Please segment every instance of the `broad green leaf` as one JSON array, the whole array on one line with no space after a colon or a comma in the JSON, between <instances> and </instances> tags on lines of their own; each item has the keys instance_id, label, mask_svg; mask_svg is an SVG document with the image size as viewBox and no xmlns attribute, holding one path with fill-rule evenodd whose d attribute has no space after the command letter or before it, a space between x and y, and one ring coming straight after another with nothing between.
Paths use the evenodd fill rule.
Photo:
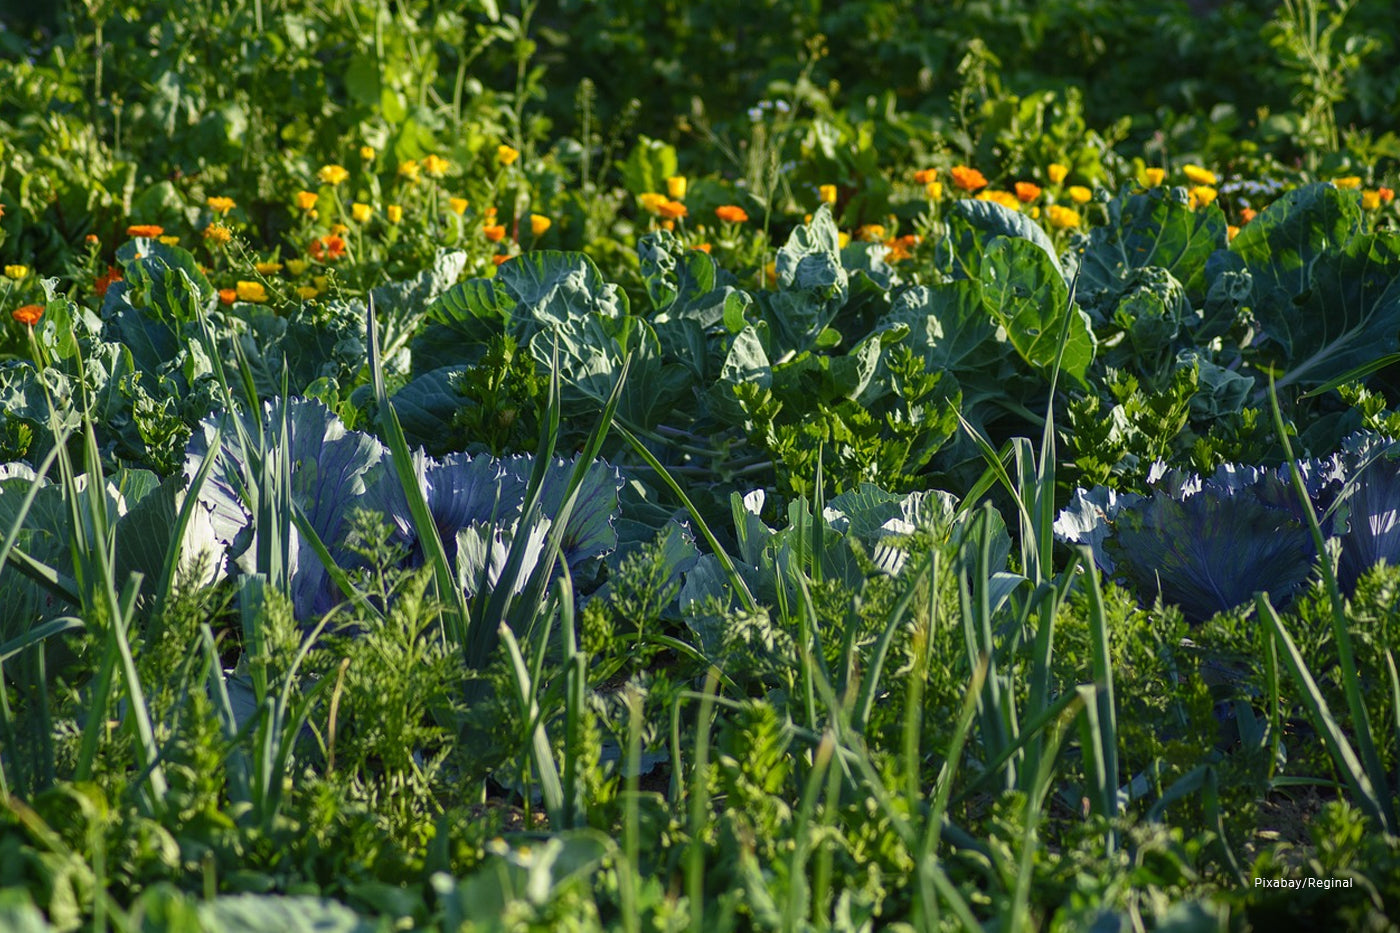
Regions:
<instances>
[{"instance_id":1,"label":"broad green leaf","mask_svg":"<svg viewBox=\"0 0 1400 933\"><path fill-rule=\"evenodd\" d=\"M1230 251L1247 269L1253 281L1253 303L1256 315L1264 319L1280 319L1295 311L1294 300L1310 289L1311 270L1320 256L1340 251L1362 228L1362 213L1356 192L1343 191L1326 182L1294 189L1273 202L1248 224L1244 225L1229 246Z\"/></svg>"},{"instance_id":2,"label":"broad green leaf","mask_svg":"<svg viewBox=\"0 0 1400 933\"><path fill-rule=\"evenodd\" d=\"M644 236L638 241L637 250L641 275L655 312L671 311L682 312L715 288L717 276L715 263L711 256L703 251L687 247L669 231L661 230Z\"/></svg>"},{"instance_id":3,"label":"broad green leaf","mask_svg":"<svg viewBox=\"0 0 1400 933\"><path fill-rule=\"evenodd\" d=\"M891 310L882 323L883 330L902 323L910 328L905 343L923 356L928 367L958 371L975 366L996 334L997 321L988 311L983 299L981 282L964 279L932 286L917 286L901 291L894 300Z\"/></svg>"},{"instance_id":4,"label":"broad green leaf","mask_svg":"<svg viewBox=\"0 0 1400 933\"><path fill-rule=\"evenodd\" d=\"M1041 227L1025 214L989 200L962 199L955 202L952 213L957 222L953 226L962 228L963 235L955 237L964 249L973 246L965 232L969 229L975 233L975 240L983 246L987 246L998 237L1020 238L1034 244L1041 250L1060 276L1068 283L1068 279L1055 252L1053 243ZM981 253L981 248L976 248L969 252Z\"/></svg>"},{"instance_id":5,"label":"broad green leaf","mask_svg":"<svg viewBox=\"0 0 1400 933\"><path fill-rule=\"evenodd\" d=\"M1094 356L1095 341L1085 313L1069 303L1068 290L1057 270L1041 249L1025 239L999 238L989 245L983 261L983 299L987 309L1005 329L1009 340L1026 363L1047 376L1055 362L1064 315L1072 315L1061 365L1064 372L1083 386L1085 373Z\"/></svg>"},{"instance_id":6,"label":"broad green leaf","mask_svg":"<svg viewBox=\"0 0 1400 933\"><path fill-rule=\"evenodd\" d=\"M1286 371L1277 385L1316 385L1400 349L1400 237L1388 232L1358 237L1340 251L1322 254L1313 261L1306 290L1288 304L1270 302L1255 309L1263 331L1282 351L1281 365Z\"/></svg>"},{"instance_id":7,"label":"broad green leaf","mask_svg":"<svg viewBox=\"0 0 1400 933\"><path fill-rule=\"evenodd\" d=\"M1213 204L1202 210L1192 211L1182 189L1155 188L1143 194L1121 193L1108 204L1108 223L1093 228L1081 261L1076 297L1096 317L1106 320L1134 270L1154 266L1165 270L1184 286L1193 306L1200 303L1206 291L1206 262L1216 250L1226 248L1227 234L1224 214Z\"/></svg>"}]
</instances>

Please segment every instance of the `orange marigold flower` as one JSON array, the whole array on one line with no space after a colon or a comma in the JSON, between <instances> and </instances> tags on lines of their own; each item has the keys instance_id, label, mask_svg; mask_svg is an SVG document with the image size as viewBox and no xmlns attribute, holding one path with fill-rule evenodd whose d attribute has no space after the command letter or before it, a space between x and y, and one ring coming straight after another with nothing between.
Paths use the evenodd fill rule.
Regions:
<instances>
[{"instance_id":1,"label":"orange marigold flower","mask_svg":"<svg viewBox=\"0 0 1400 933\"><path fill-rule=\"evenodd\" d=\"M1068 229L1080 227L1081 217L1077 211L1060 205L1051 205L1046 210L1046 215L1051 225L1057 229Z\"/></svg>"},{"instance_id":2,"label":"orange marigold flower","mask_svg":"<svg viewBox=\"0 0 1400 933\"><path fill-rule=\"evenodd\" d=\"M684 204L678 201L668 200L657 208L657 213L664 218L671 220L682 218L688 215L688 209Z\"/></svg>"},{"instance_id":3,"label":"orange marigold flower","mask_svg":"<svg viewBox=\"0 0 1400 933\"><path fill-rule=\"evenodd\" d=\"M1020 210L1020 202L1016 196L1007 191L988 189L976 195L976 200L990 201L1012 210Z\"/></svg>"},{"instance_id":4,"label":"orange marigold flower","mask_svg":"<svg viewBox=\"0 0 1400 933\"><path fill-rule=\"evenodd\" d=\"M451 164L447 159L438 156L434 154L430 154L422 160L422 166L424 171L432 178L440 178L444 176Z\"/></svg>"},{"instance_id":5,"label":"orange marigold flower","mask_svg":"<svg viewBox=\"0 0 1400 933\"><path fill-rule=\"evenodd\" d=\"M1257 211L1251 208L1246 207L1241 209L1240 216L1241 225L1246 224L1253 220L1257 215Z\"/></svg>"},{"instance_id":6,"label":"orange marigold flower","mask_svg":"<svg viewBox=\"0 0 1400 933\"><path fill-rule=\"evenodd\" d=\"M1042 189L1038 186L1032 183L1023 181L1015 183L1014 188L1016 198L1023 203L1030 203L1037 199L1042 193Z\"/></svg>"},{"instance_id":7,"label":"orange marigold flower","mask_svg":"<svg viewBox=\"0 0 1400 933\"><path fill-rule=\"evenodd\" d=\"M317 173L318 179L324 183L329 185L336 186L345 181L349 176L348 170L337 164L328 164L320 168Z\"/></svg>"},{"instance_id":8,"label":"orange marigold flower","mask_svg":"<svg viewBox=\"0 0 1400 933\"><path fill-rule=\"evenodd\" d=\"M1386 187L1380 187L1378 190L1379 196L1384 203L1390 203L1394 200L1395 194L1393 189Z\"/></svg>"},{"instance_id":9,"label":"orange marigold flower","mask_svg":"<svg viewBox=\"0 0 1400 933\"><path fill-rule=\"evenodd\" d=\"M36 304L28 304L12 310L12 317L18 322L26 325L32 327L37 324L43 315L45 310L44 306Z\"/></svg>"},{"instance_id":10,"label":"orange marigold flower","mask_svg":"<svg viewBox=\"0 0 1400 933\"><path fill-rule=\"evenodd\" d=\"M320 261L333 261L342 258L346 252L346 245L344 239L338 235L331 235L317 238L312 241L309 248L309 253L313 259Z\"/></svg>"},{"instance_id":11,"label":"orange marigold flower","mask_svg":"<svg viewBox=\"0 0 1400 933\"><path fill-rule=\"evenodd\" d=\"M483 227L483 233L487 240L493 242L499 242L505 237L506 229L504 225L495 224L497 225L487 225Z\"/></svg>"},{"instance_id":12,"label":"orange marigold flower","mask_svg":"<svg viewBox=\"0 0 1400 933\"><path fill-rule=\"evenodd\" d=\"M1233 240L1238 235L1240 228L1235 225L1227 225L1227 241Z\"/></svg>"},{"instance_id":13,"label":"orange marigold flower","mask_svg":"<svg viewBox=\"0 0 1400 933\"><path fill-rule=\"evenodd\" d=\"M913 179L917 184L926 185L932 182L936 179L938 172L937 168L928 168L915 171L913 174Z\"/></svg>"},{"instance_id":14,"label":"orange marigold flower","mask_svg":"<svg viewBox=\"0 0 1400 933\"><path fill-rule=\"evenodd\" d=\"M691 248L708 254L712 252L712 247L710 243L707 242L693 245Z\"/></svg>"},{"instance_id":15,"label":"orange marigold flower","mask_svg":"<svg viewBox=\"0 0 1400 933\"><path fill-rule=\"evenodd\" d=\"M94 234L88 234L85 238L85 243L89 245L98 245L100 242L100 238ZM0 218L4 213L0 210Z\"/></svg>"},{"instance_id":16,"label":"orange marigold flower","mask_svg":"<svg viewBox=\"0 0 1400 933\"><path fill-rule=\"evenodd\" d=\"M1218 180L1214 173L1200 166L1192 164L1182 165L1182 173L1194 184L1200 186L1214 186Z\"/></svg>"},{"instance_id":17,"label":"orange marigold flower","mask_svg":"<svg viewBox=\"0 0 1400 933\"><path fill-rule=\"evenodd\" d=\"M98 277L94 282L94 291L100 297L104 297L111 284L119 281L123 281L123 277L120 271L114 266L109 265L107 272L103 275Z\"/></svg>"},{"instance_id":18,"label":"orange marigold flower","mask_svg":"<svg viewBox=\"0 0 1400 933\"><path fill-rule=\"evenodd\" d=\"M511 258L508 254L497 254L492 257L493 264L498 267Z\"/></svg>"},{"instance_id":19,"label":"orange marigold flower","mask_svg":"<svg viewBox=\"0 0 1400 933\"><path fill-rule=\"evenodd\" d=\"M723 205L715 209L715 214L721 221L733 223L742 223L747 222L749 218L745 210L738 206L732 205Z\"/></svg>"},{"instance_id":20,"label":"orange marigold flower","mask_svg":"<svg viewBox=\"0 0 1400 933\"><path fill-rule=\"evenodd\" d=\"M239 281L236 284L236 295L239 300L254 303L263 303L267 301L268 297L266 289L261 282Z\"/></svg>"},{"instance_id":21,"label":"orange marigold flower","mask_svg":"<svg viewBox=\"0 0 1400 933\"><path fill-rule=\"evenodd\" d=\"M127 227L127 235L131 237L156 238L164 234L164 227L157 225L146 225L138 224Z\"/></svg>"},{"instance_id":22,"label":"orange marigold flower","mask_svg":"<svg viewBox=\"0 0 1400 933\"><path fill-rule=\"evenodd\" d=\"M235 289L229 288L219 290L218 294L220 302L225 305L232 305L237 299L237 293Z\"/></svg>"},{"instance_id":23,"label":"orange marigold flower","mask_svg":"<svg viewBox=\"0 0 1400 933\"><path fill-rule=\"evenodd\" d=\"M950 173L956 185L964 191L971 192L976 191L987 186L988 182L984 175L976 169L960 165L951 169Z\"/></svg>"}]
</instances>

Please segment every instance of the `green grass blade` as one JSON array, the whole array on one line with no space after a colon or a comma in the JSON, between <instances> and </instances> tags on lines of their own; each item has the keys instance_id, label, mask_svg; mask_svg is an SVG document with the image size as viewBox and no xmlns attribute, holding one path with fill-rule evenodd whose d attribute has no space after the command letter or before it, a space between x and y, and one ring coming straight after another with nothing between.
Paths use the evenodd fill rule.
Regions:
<instances>
[{"instance_id":1,"label":"green grass blade","mask_svg":"<svg viewBox=\"0 0 1400 933\"><path fill-rule=\"evenodd\" d=\"M662 480L680 500L687 510L718 560L737 596L749 612L757 612L757 603L737 569L733 561L720 545L700 513L676 480L652 453L630 431L620 424L614 424L614 428L632 448Z\"/></svg>"},{"instance_id":2,"label":"green grass blade","mask_svg":"<svg viewBox=\"0 0 1400 933\"><path fill-rule=\"evenodd\" d=\"M1272 636L1283 649L1281 656L1284 664L1299 686L1301 698L1315 729L1323 739L1335 766L1354 795L1359 806L1383 828L1393 831L1387 805L1381 799L1386 784L1376 785L1338 723L1307 666L1306 662L1271 604L1266 593L1256 595L1256 606L1260 619L1264 620Z\"/></svg>"},{"instance_id":3,"label":"green grass blade","mask_svg":"<svg viewBox=\"0 0 1400 933\"><path fill-rule=\"evenodd\" d=\"M1368 712L1364 703L1345 605L1322 531L1293 453L1283 421L1273 380L1271 375L1269 390L1271 410L1274 426L1285 453L1294 490L1299 499L1314 544L1332 608L1331 629L1337 647L1340 676L1360 759L1373 787L1384 787L1388 778L1376 749ZM1392 796L1388 794L1379 803L1383 826L1390 832L1396 832L1399 826Z\"/></svg>"},{"instance_id":4,"label":"green grass blade","mask_svg":"<svg viewBox=\"0 0 1400 933\"><path fill-rule=\"evenodd\" d=\"M468 630L470 615L461 587L457 585L455 573L430 512L423 489L414 466L414 458L403 433L401 423L387 395L378 340L374 303L371 297L367 310L368 364L379 414L380 427L409 507L413 522L423 546L427 563L432 567L439 598L447 608L444 621L448 632L464 650L469 643ZM484 666L484 660L468 654L468 664L474 667Z\"/></svg>"}]
</instances>

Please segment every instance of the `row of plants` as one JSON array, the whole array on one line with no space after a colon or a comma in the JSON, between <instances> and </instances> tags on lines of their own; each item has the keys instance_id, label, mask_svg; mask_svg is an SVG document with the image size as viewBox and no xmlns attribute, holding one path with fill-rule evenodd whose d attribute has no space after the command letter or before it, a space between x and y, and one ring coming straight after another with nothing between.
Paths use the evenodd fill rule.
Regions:
<instances>
[{"instance_id":1,"label":"row of plants","mask_svg":"<svg viewBox=\"0 0 1400 933\"><path fill-rule=\"evenodd\" d=\"M1303 1L1190 13L1174 4L961 4L932 18L874 2L815 7L591 3L210 2L179 18L160 5L106 1L8 20L0 39L0 494L0 928L22 930L752 929L1245 928L1290 920L1373 929L1400 913L1397 849L1400 683L1394 660L1400 299L1390 34L1372 7ZM627 82L585 68L615 61Z\"/></svg>"}]
</instances>

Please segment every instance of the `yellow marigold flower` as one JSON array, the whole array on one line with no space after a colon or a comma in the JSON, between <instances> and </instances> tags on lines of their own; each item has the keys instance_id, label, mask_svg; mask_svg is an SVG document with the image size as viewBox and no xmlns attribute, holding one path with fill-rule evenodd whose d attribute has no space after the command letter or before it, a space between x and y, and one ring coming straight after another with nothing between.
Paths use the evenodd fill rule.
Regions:
<instances>
[{"instance_id":1,"label":"yellow marigold flower","mask_svg":"<svg viewBox=\"0 0 1400 933\"><path fill-rule=\"evenodd\" d=\"M157 225L132 225L127 228L127 235L131 237L142 238L157 238L164 233L164 227Z\"/></svg>"},{"instance_id":2,"label":"yellow marigold flower","mask_svg":"<svg viewBox=\"0 0 1400 933\"><path fill-rule=\"evenodd\" d=\"M870 224L859 227L856 232L856 238L863 241L884 241L886 233L884 226L879 224Z\"/></svg>"},{"instance_id":3,"label":"yellow marigold flower","mask_svg":"<svg viewBox=\"0 0 1400 933\"><path fill-rule=\"evenodd\" d=\"M684 217L688 215L688 209L681 201L667 200L656 209L659 215L667 220L673 220Z\"/></svg>"},{"instance_id":4,"label":"yellow marigold flower","mask_svg":"<svg viewBox=\"0 0 1400 933\"><path fill-rule=\"evenodd\" d=\"M666 180L667 191L670 198L674 200L683 200L687 194L688 186L688 179L684 176L669 176Z\"/></svg>"},{"instance_id":5,"label":"yellow marigold flower","mask_svg":"<svg viewBox=\"0 0 1400 933\"><path fill-rule=\"evenodd\" d=\"M397 224L401 221L403 212L402 206L397 204L391 204L386 207L386 216L390 223Z\"/></svg>"},{"instance_id":6,"label":"yellow marigold flower","mask_svg":"<svg viewBox=\"0 0 1400 933\"><path fill-rule=\"evenodd\" d=\"M1087 203L1092 197L1092 193L1089 188L1082 186L1072 186L1067 189L1067 193L1074 202L1080 204Z\"/></svg>"},{"instance_id":7,"label":"yellow marigold flower","mask_svg":"<svg viewBox=\"0 0 1400 933\"><path fill-rule=\"evenodd\" d=\"M493 242L500 242L504 237L507 229L502 225L488 225L483 227L483 233L487 240Z\"/></svg>"},{"instance_id":8,"label":"yellow marigold flower","mask_svg":"<svg viewBox=\"0 0 1400 933\"><path fill-rule=\"evenodd\" d=\"M14 264L16 265L5 265L4 270L5 276L13 280L20 280L26 277L29 273L29 268L25 265Z\"/></svg>"},{"instance_id":9,"label":"yellow marigold flower","mask_svg":"<svg viewBox=\"0 0 1400 933\"><path fill-rule=\"evenodd\" d=\"M318 200L318 195L314 192L307 191L303 190L298 192L296 196L296 203L299 208L304 211L309 211L315 208Z\"/></svg>"},{"instance_id":10,"label":"yellow marigold flower","mask_svg":"<svg viewBox=\"0 0 1400 933\"><path fill-rule=\"evenodd\" d=\"M1189 193L1190 205L1193 210L1199 208L1207 206L1216 200L1218 193L1216 189L1207 185L1199 185L1192 188Z\"/></svg>"},{"instance_id":11,"label":"yellow marigold flower","mask_svg":"<svg viewBox=\"0 0 1400 933\"><path fill-rule=\"evenodd\" d=\"M1182 173L1194 184L1198 186L1214 186L1218 180L1214 173L1200 166L1192 164L1182 165Z\"/></svg>"},{"instance_id":12,"label":"yellow marigold flower","mask_svg":"<svg viewBox=\"0 0 1400 933\"><path fill-rule=\"evenodd\" d=\"M1014 188L1015 195L1018 200L1023 203L1029 203L1034 201L1041 195L1042 190L1039 186L1029 182L1020 181L1015 183Z\"/></svg>"},{"instance_id":13,"label":"yellow marigold flower","mask_svg":"<svg viewBox=\"0 0 1400 933\"><path fill-rule=\"evenodd\" d=\"M846 231L838 231L838 248L843 249L850 243L851 237Z\"/></svg>"},{"instance_id":14,"label":"yellow marigold flower","mask_svg":"<svg viewBox=\"0 0 1400 933\"><path fill-rule=\"evenodd\" d=\"M646 192L638 196L639 200L644 208L651 213L659 213L659 208L669 200L666 196L655 192Z\"/></svg>"},{"instance_id":15,"label":"yellow marigold flower","mask_svg":"<svg viewBox=\"0 0 1400 933\"><path fill-rule=\"evenodd\" d=\"M315 298L320 294L319 290L314 287L307 285L297 287L296 291L299 297L304 300L311 300Z\"/></svg>"},{"instance_id":16,"label":"yellow marigold flower","mask_svg":"<svg viewBox=\"0 0 1400 933\"><path fill-rule=\"evenodd\" d=\"M1344 176L1346 177L1335 178L1332 182L1334 186L1340 189L1353 189L1360 186L1361 180L1360 176Z\"/></svg>"},{"instance_id":17,"label":"yellow marigold flower","mask_svg":"<svg viewBox=\"0 0 1400 933\"><path fill-rule=\"evenodd\" d=\"M336 223L331 226L330 231L330 236L340 236L348 232L349 227L342 223Z\"/></svg>"},{"instance_id":18,"label":"yellow marigold flower","mask_svg":"<svg viewBox=\"0 0 1400 933\"><path fill-rule=\"evenodd\" d=\"M1047 177L1052 184L1060 184L1067 177L1069 170L1068 166L1060 163L1051 163L1047 168Z\"/></svg>"},{"instance_id":19,"label":"yellow marigold flower","mask_svg":"<svg viewBox=\"0 0 1400 933\"><path fill-rule=\"evenodd\" d=\"M354 202L351 209L352 217L356 222L363 224L369 222L373 215L373 209L370 205L360 202Z\"/></svg>"},{"instance_id":20,"label":"yellow marigold flower","mask_svg":"<svg viewBox=\"0 0 1400 933\"><path fill-rule=\"evenodd\" d=\"M1070 229L1079 227L1082 219L1076 210L1059 205L1050 205L1046 210L1046 216L1052 226L1057 229Z\"/></svg>"},{"instance_id":21,"label":"yellow marigold flower","mask_svg":"<svg viewBox=\"0 0 1400 933\"><path fill-rule=\"evenodd\" d=\"M1009 192L1000 190L985 190L976 195L976 199L998 203L1002 206L1012 210L1020 210L1020 202L1015 195Z\"/></svg>"},{"instance_id":22,"label":"yellow marigold flower","mask_svg":"<svg viewBox=\"0 0 1400 933\"><path fill-rule=\"evenodd\" d=\"M1163 183L1166 174L1164 169L1159 167L1150 167L1144 168L1138 179L1144 187L1150 188L1159 186Z\"/></svg>"},{"instance_id":23,"label":"yellow marigold flower","mask_svg":"<svg viewBox=\"0 0 1400 933\"><path fill-rule=\"evenodd\" d=\"M326 184L337 186L346 180L349 176L349 171L342 166L335 164L329 164L320 168L317 173L319 180Z\"/></svg>"},{"instance_id":24,"label":"yellow marigold flower","mask_svg":"<svg viewBox=\"0 0 1400 933\"><path fill-rule=\"evenodd\" d=\"M837 186L833 184L824 184L819 186L819 199L821 202L834 205L837 202L838 192Z\"/></svg>"},{"instance_id":25,"label":"yellow marigold flower","mask_svg":"<svg viewBox=\"0 0 1400 933\"><path fill-rule=\"evenodd\" d=\"M282 271L283 267L282 263L274 261L265 261L256 263L254 269L261 275L267 276L274 275Z\"/></svg>"},{"instance_id":26,"label":"yellow marigold flower","mask_svg":"<svg viewBox=\"0 0 1400 933\"><path fill-rule=\"evenodd\" d=\"M504 166L508 166L514 163L520 155L520 151L506 144L502 144L497 147L496 157L498 162Z\"/></svg>"},{"instance_id":27,"label":"yellow marigold flower","mask_svg":"<svg viewBox=\"0 0 1400 933\"><path fill-rule=\"evenodd\" d=\"M397 171L398 175L410 182L415 182L419 179L420 169L420 164L415 160L407 160L399 164Z\"/></svg>"},{"instance_id":28,"label":"yellow marigold flower","mask_svg":"<svg viewBox=\"0 0 1400 933\"><path fill-rule=\"evenodd\" d=\"M289 274L294 277L302 276L308 267L307 261L299 259L289 259L286 263L286 268Z\"/></svg>"},{"instance_id":29,"label":"yellow marigold flower","mask_svg":"<svg viewBox=\"0 0 1400 933\"><path fill-rule=\"evenodd\" d=\"M1234 225L1227 225L1227 241L1232 240L1238 235L1240 228Z\"/></svg>"},{"instance_id":30,"label":"yellow marigold flower","mask_svg":"<svg viewBox=\"0 0 1400 933\"><path fill-rule=\"evenodd\" d=\"M452 213L459 215L464 214L469 205L468 198L453 197L448 199L448 206Z\"/></svg>"},{"instance_id":31,"label":"yellow marigold flower","mask_svg":"<svg viewBox=\"0 0 1400 933\"><path fill-rule=\"evenodd\" d=\"M530 216L530 225L532 233L535 237L539 237L545 234L550 228L552 224L552 220L546 216L532 213Z\"/></svg>"},{"instance_id":32,"label":"yellow marigold flower","mask_svg":"<svg viewBox=\"0 0 1400 933\"><path fill-rule=\"evenodd\" d=\"M926 185L932 182L936 179L938 172L936 168L919 169L913 173L913 179L917 184Z\"/></svg>"},{"instance_id":33,"label":"yellow marigold flower","mask_svg":"<svg viewBox=\"0 0 1400 933\"><path fill-rule=\"evenodd\" d=\"M976 169L959 165L951 169L950 173L956 185L964 191L972 192L987 186L988 182L984 175Z\"/></svg>"},{"instance_id":34,"label":"yellow marigold flower","mask_svg":"<svg viewBox=\"0 0 1400 933\"><path fill-rule=\"evenodd\" d=\"M179 236L165 235L158 238L163 245L170 246L176 246L179 242Z\"/></svg>"},{"instance_id":35,"label":"yellow marigold flower","mask_svg":"<svg viewBox=\"0 0 1400 933\"><path fill-rule=\"evenodd\" d=\"M721 221L729 223L743 223L748 221L749 217L743 208L733 205L723 205L715 209L715 214Z\"/></svg>"},{"instance_id":36,"label":"yellow marigold flower","mask_svg":"<svg viewBox=\"0 0 1400 933\"><path fill-rule=\"evenodd\" d=\"M445 175L451 164L447 159L440 157L435 154L431 154L422 159L422 167L429 177L434 178L441 178Z\"/></svg>"},{"instance_id":37,"label":"yellow marigold flower","mask_svg":"<svg viewBox=\"0 0 1400 933\"><path fill-rule=\"evenodd\" d=\"M36 304L28 304L12 310L12 316L14 320L29 327L35 326L41 318L45 310L44 306Z\"/></svg>"},{"instance_id":38,"label":"yellow marigold flower","mask_svg":"<svg viewBox=\"0 0 1400 933\"><path fill-rule=\"evenodd\" d=\"M330 281L329 276L323 275L313 276L312 280L316 288L324 292L329 286Z\"/></svg>"},{"instance_id":39,"label":"yellow marigold flower","mask_svg":"<svg viewBox=\"0 0 1400 933\"><path fill-rule=\"evenodd\" d=\"M258 303L266 303L268 296L265 288L260 282L238 281L235 289L238 300L247 302Z\"/></svg>"},{"instance_id":40,"label":"yellow marigold flower","mask_svg":"<svg viewBox=\"0 0 1400 933\"><path fill-rule=\"evenodd\" d=\"M364 145L359 150L361 158L366 162L371 161L376 157L376 151L372 146Z\"/></svg>"},{"instance_id":41,"label":"yellow marigold flower","mask_svg":"<svg viewBox=\"0 0 1400 933\"><path fill-rule=\"evenodd\" d=\"M203 239L212 246L220 246L229 242L232 236L231 231L224 225L217 223L212 223L203 230Z\"/></svg>"},{"instance_id":42,"label":"yellow marigold flower","mask_svg":"<svg viewBox=\"0 0 1400 933\"><path fill-rule=\"evenodd\" d=\"M1381 204L1381 198L1379 190L1368 190L1363 191L1361 197L1361 205L1364 210L1371 211L1378 210Z\"/></svg>"},{"instance_id":43,"label":"yellow marigold flower","mask_svg":"<svg viewBox=\"0 0 1400 933\"><path fill-rule=\"evenodd\" d=\"M935 181L925 184L925 192L929 200L938 200L941 198L943 187L941 182Z\"/></svg>"},{"instance_id":44,"label":"yellow marigold flower","mask_svg":"<svg viewBox=\"0 0 1400 933\"><path fill-rule=\"evenodd\" d=\"M225 196L211 196L206 198L206 205L215 213L221 215L225 215L236 206L233 199Z\"/></svg>"}]
</instances>

